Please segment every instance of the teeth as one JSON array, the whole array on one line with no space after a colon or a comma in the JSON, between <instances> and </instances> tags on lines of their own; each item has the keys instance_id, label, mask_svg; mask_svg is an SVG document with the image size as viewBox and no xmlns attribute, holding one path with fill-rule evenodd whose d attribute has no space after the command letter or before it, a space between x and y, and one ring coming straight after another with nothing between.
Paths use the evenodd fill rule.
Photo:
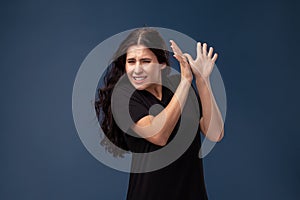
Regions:
<instances>
[{"instance_id":1,"label":"teeth","mask_svg":"<svg viewBox=\"0 0 300 200\"><path fill-rule=\"evenodd\" d=\"M147 77L143 76L145 77L133 77L135 80L140 81L145 79Z\"/></svg>"}]
</instances>

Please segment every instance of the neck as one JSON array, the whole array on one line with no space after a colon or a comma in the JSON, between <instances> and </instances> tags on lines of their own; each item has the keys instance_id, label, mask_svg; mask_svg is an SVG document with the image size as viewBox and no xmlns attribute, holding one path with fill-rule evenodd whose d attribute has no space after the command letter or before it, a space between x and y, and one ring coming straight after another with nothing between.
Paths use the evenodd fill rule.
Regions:
<instances>
[{"instance_id":1,"label":"neck","mask_svg":"<svg viewBox=\"0 0 300 200\"><path fill-rule=\"evenodd\" d=\"M148 88L146 89L147 91L154 95L157 99L161 100L162 98L162 85L158 84L156 85L152 86L154 87Z\"/></svg>"}]
</instances>

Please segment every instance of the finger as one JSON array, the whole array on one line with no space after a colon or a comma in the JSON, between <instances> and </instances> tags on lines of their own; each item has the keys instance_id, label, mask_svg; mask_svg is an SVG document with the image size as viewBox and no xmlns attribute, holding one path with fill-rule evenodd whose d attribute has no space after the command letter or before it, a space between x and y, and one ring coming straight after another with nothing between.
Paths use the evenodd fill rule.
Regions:
<instances>
[{"instance_id":1,"label":"finger","mask_svg":"<svg viewBox=\"0 0 300 200\"><path fill-rule=\"evenodd\" d=\"M175 53L173 56L176 58L179 63L183 63L183 59L182 56L178 55L180 54Z\"/></svg>"},{"instance_id":2,"label":"finger","mask_svg":"<svg viewBox=\"0 0 300 200\"><path fill-rule=\"evenodd\" d=\"M206 55L207 55L207 44L205 42L203 45L203 54Z\"/></svg>"},{"instance_id":3,"label":"finger","mask_svg":"<svg viewBox=\"0 0 300 200\"><path fill-rule=\"evenodd\" d=\"M172 40L170 40L171 46L170 44L171 48L173 48L174 41Z\"/></svg>"},{"instance_id":4,"label":"finger","mask_svg":"<svg viewBox=\"0 0 300 200\"><path fill-rule=\"evenodd\" d=\"M177 45L178 44L174 43L175 46L174 47L175 52L180 55L182 55L182 51L181 50Z\"/></svg>"},{"instance_id":5,"label":"finger","mask_svg":"<svg viewBox=\"0 0 300 200\"><path fill-rule=\"evenodd\" d=\"M211 47L209 48L208 57L212 57L213 52L213 48Z\"/></svg>"},{"instance_id":6,"label":"finger","mask_svg":"<svg viewBox=\"0 0 300 200\"><path fill-rule=\"evenodd\" d=\"M214 62L217 60L218 56L218 55L219 54L215 53L212 59L213 63Z\"/></svg>"},{"instance_id":7,"label":"finger","mask_svg":"<svg viewBox=\"0 0 300 200\"><path fill-rule=\"evenodd\" d=\"M193 62L194 61L190 54L186 53L182 54L187 58L189 63Z\"/></svg>"},{"instance_id":8,"label":"finger","mask_svg":"<svg viewBox=\"0 0 300 200\"><path fill-rule=\"evenodd\" d=\"M188 61L186 57L183 55L179 56L181 57L181 62L180 62L183 66L184 64L184 68L187 64L188 66Z\"/></svg>"},{"instance_id":9,"label":"finger","mask_svg":"<svg viewBox=\"0 0 300 200\"><path fill-rule=\"evenodd\" d=\"M176 52L178 54L182 54L182 51L181 50L176 43L172 40L170 40L171 44L172 44L171 47L173 49L174 53Z\"/></svg>"},{"instance_id":10,"label":"finger","mask_svg":"<svg viewBox=\"0 0 300 200\"><path fill-rule=\"evenodd\" d=\"M180 63L180 56L179 58L178 54L174 53L173 57L174 56Z\"/></svg>"},{"instance_id":11,"label":"finger","mask_svg":"<svg viewBox=\"0 0 300 200\"><path fill-rule=\"evenodd\" d=\"M170 46L172 49L173 53L175 53L174 46L174 41L172 40L170 40L171 45Z\"/></svg>"},{"instance_id":12,"label":"finger","mask_svg":"<svg viewBox=\"0 0 300 200\"><path fill-rule=\"evenodd\" d=\"M197 55L196 59L198 59L202 53L201 47L201 43L199 41L197 44Z\"/></svg>"}]
</instances>

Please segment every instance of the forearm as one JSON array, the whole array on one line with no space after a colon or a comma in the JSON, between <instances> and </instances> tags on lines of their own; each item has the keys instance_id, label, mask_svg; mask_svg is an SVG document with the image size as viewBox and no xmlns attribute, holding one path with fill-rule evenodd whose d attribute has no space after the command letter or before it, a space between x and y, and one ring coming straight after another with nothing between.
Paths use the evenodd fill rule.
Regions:
<instances>
[{"instance_id":1,"label":"forearm","mask_svg":"<svg viewBox=\"0 0 300 200\"><path fill-rule=\"evenodd\" d=\"M211 87L210 83L209 78L205 79L201 78L197 78L196 80L196 84L199 95L201 100L202 110L202 115L203 115L199 122L200 124L201 130L206 137L212 141L216 142L221 140L224 134L223 126L223 122L221 114L215 100Z\"/></svg>"},{"instance_id":2,"label":"forearm","mask_svg":"<svg viewBox=\"0 0 300 200\"><path fill-rule=\"evenodd\" d=\"M170 102L166 107L164 110L165 113L162 112L153 119L153 124L155 127L155 125L161 126L162 127L160 132L158 132L157 137L158 137L164 142L162 143L166 143L174 128L180 116L186 101L191 83L190 83L186 81L181 81ZM162 118L166 118L165 119L165 123L162 126L161 125L161 123L164 119Z\"/></svg>"},{"instance_id":3,"label":"forearm","mask_svg":"<svg viewBox=\"0 0 300 200\"><path fill-rule=\"evenodd\" d=\"M145 119L138 122L138 126L134 126L134 130L141 135L151 142L158 145L163 146L166 144L181 114L181 112L185 104L191 84L189 81L182 80L178 86L171 100L167 106L157 115L155 117L151 116L152 117L146 116Z\"/></svg>"}]
</instances>

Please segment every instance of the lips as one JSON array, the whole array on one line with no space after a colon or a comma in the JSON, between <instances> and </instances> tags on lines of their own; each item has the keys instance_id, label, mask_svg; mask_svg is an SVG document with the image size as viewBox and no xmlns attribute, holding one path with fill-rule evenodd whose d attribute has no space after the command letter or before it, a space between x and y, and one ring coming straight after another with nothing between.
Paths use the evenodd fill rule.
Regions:
<instances>
[{"instance_id":1,"label":"lips","mask_svg":"<svg viewBox=\"0 0 300 200\"><path fill-rule=\"evenodd\" d=\"M142 81L146 79L148 77L146 76L133 76L133 79L137 81Z\"/></svg>"},{"instance_id":2,"label":"lips","mask_svg":"<svg viewBox=\"0 0 300 200\"><path fill-rule=\"evenodd\" d=\"M142 84L145 80L147 77L148 76L132 76L133 82L136 84Z\"/></svg>"}]
</instances>

